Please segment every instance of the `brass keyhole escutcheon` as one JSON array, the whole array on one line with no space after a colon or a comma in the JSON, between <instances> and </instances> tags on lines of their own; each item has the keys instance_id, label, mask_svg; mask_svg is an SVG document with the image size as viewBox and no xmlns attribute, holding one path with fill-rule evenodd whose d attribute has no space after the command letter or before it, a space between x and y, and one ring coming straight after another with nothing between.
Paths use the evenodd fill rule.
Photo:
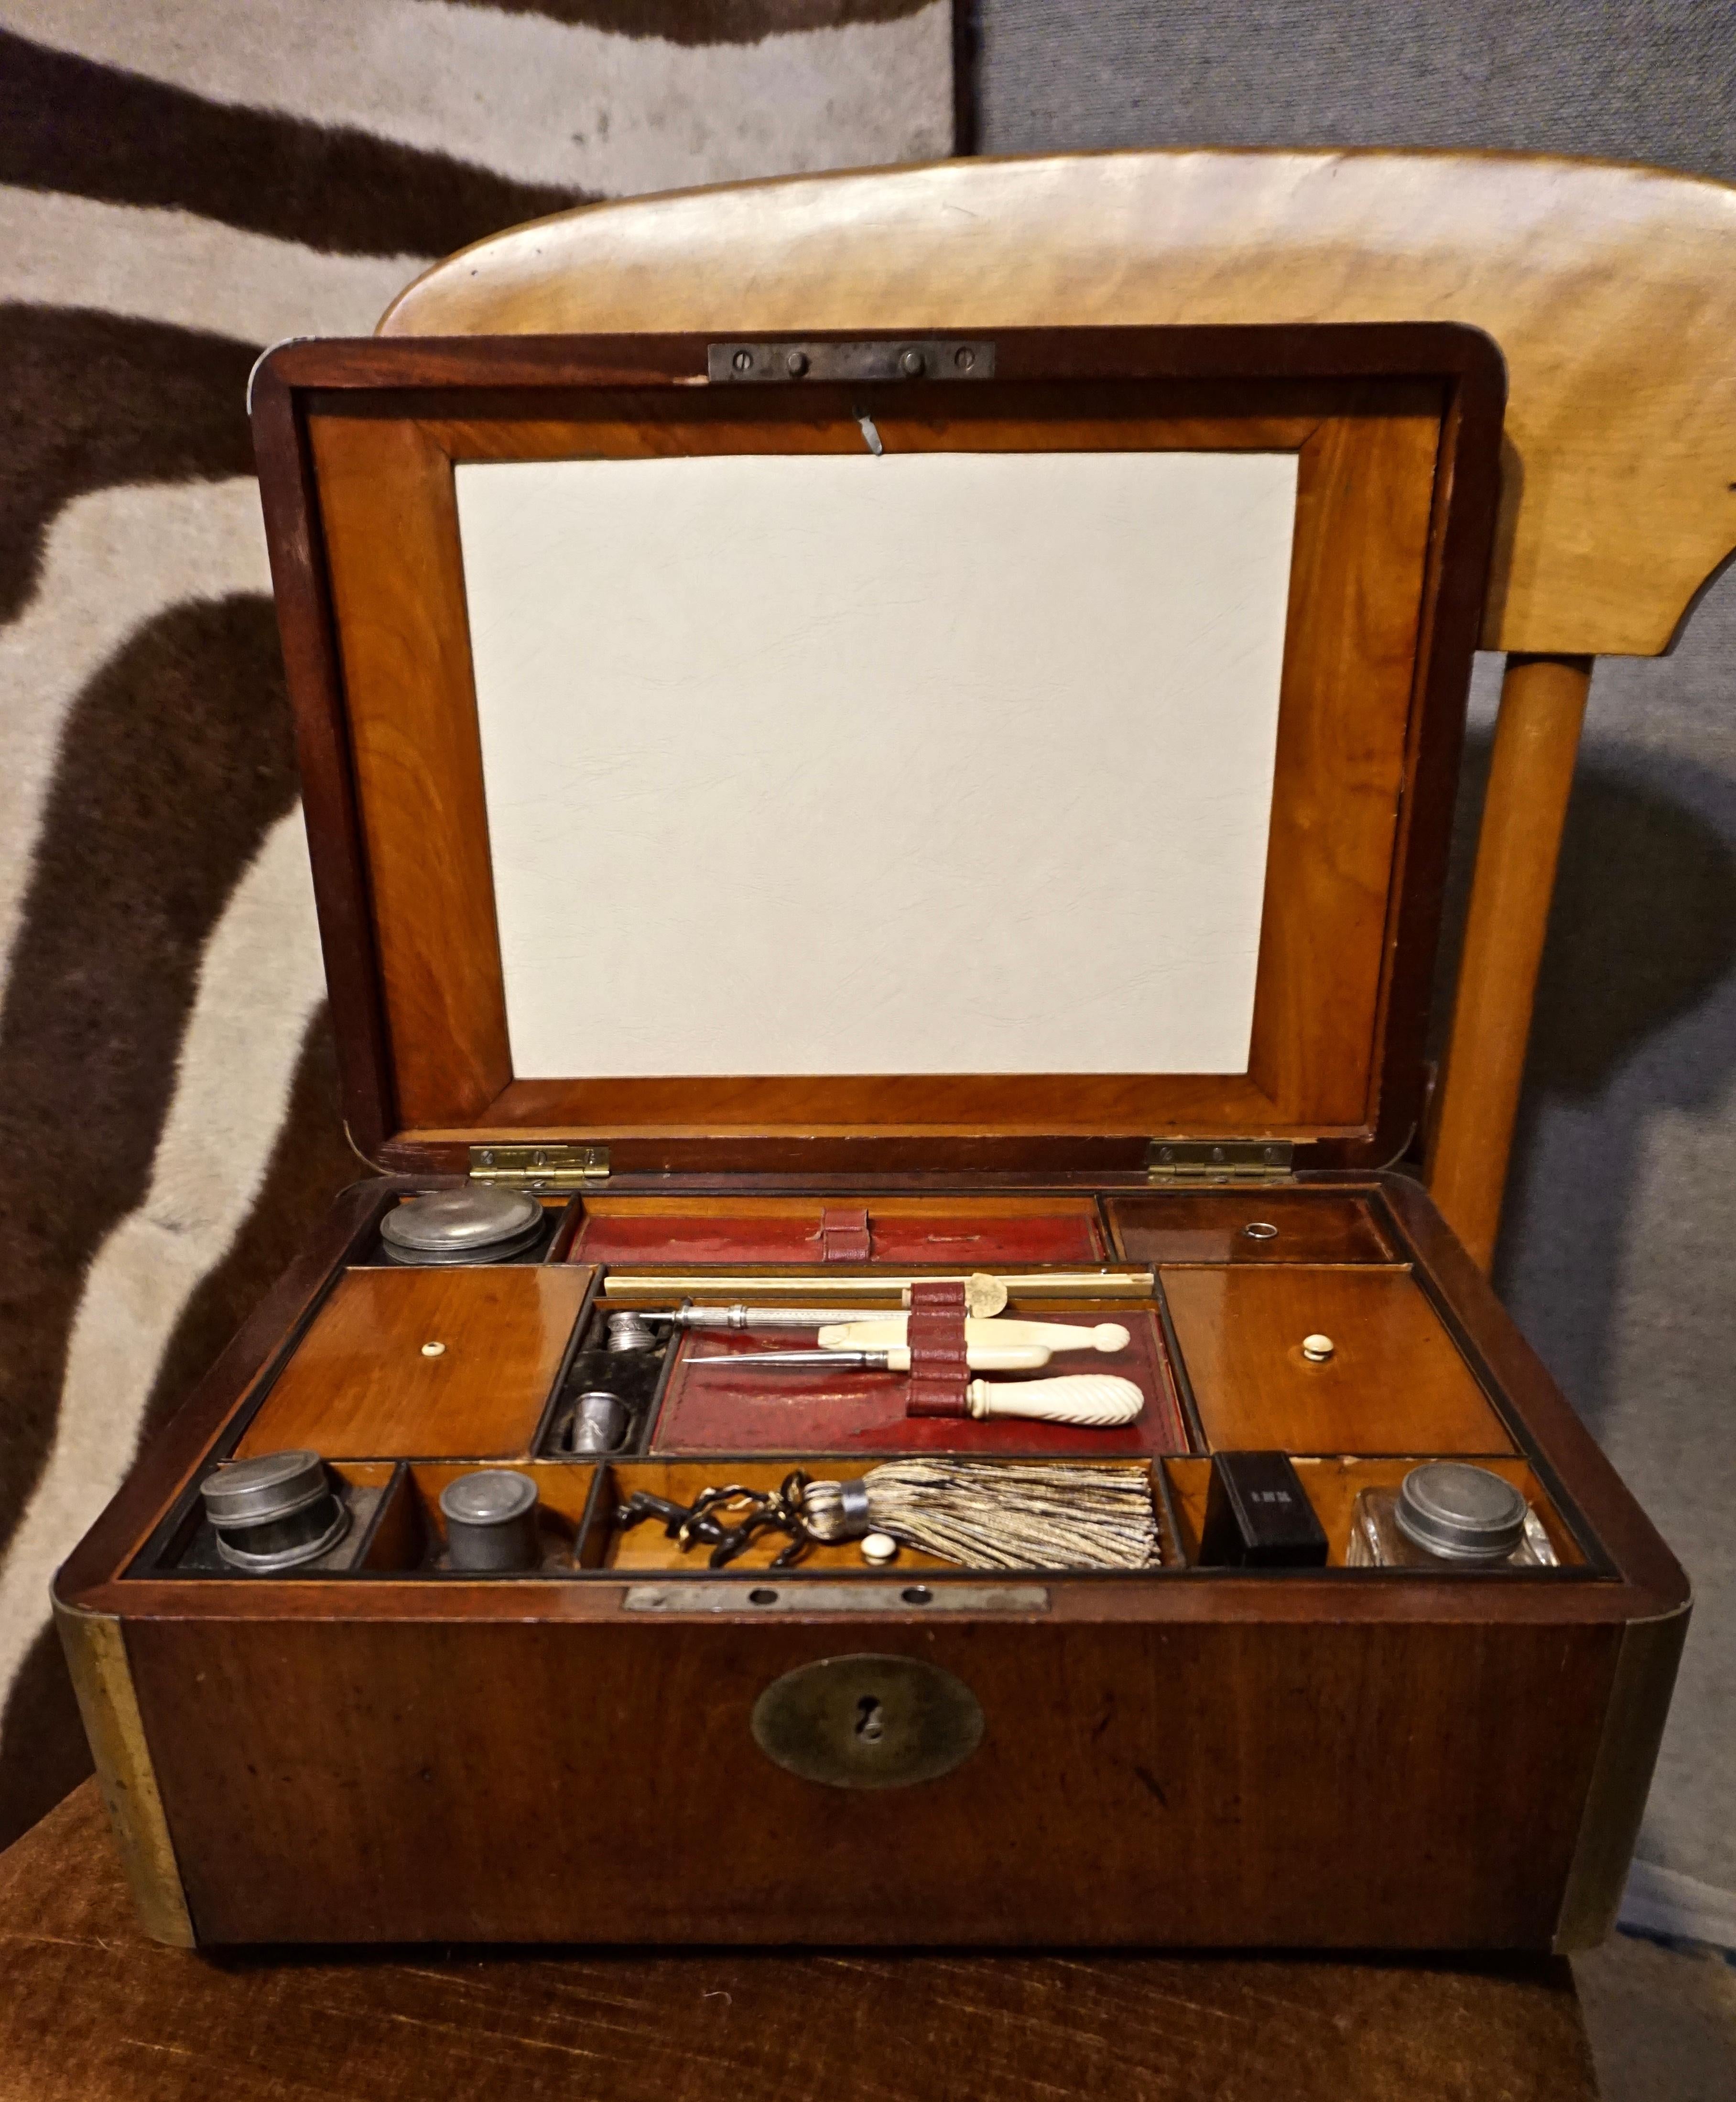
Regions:
<instances>
[{"instance_id":1,"label":"brass keyhole escutcheon","mask_svg":"<svg viewBox=\"0 0 1736 2102\"><path fill-rule=\"evenodd\" d=\"M757 1745L775 1763L801 1778L832 1786L877 1789L906 1785L938 1778L963 1763L978 1749L985 1728L981 1709L971 1689L954 1674L923 1659L898 1656L857 1655L820 1660L788 1672L763 1690L752 1710L751 1731Z\"/></svg>"}]
</instances>

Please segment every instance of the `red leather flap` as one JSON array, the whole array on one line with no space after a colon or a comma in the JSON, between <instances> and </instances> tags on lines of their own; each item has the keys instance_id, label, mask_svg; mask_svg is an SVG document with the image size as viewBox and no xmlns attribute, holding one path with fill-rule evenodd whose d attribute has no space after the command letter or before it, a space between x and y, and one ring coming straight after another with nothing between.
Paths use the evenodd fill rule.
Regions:
<instances>
[{"instance_id":1,"label":"red leather flap","mask_svg":"<svg viewBox=\"0 0 1736 2102\"><path fill-rule=\"evenodd\" d=\"M866 1208L822 1208L819 1231L823 1262L867 1262L872 1260L872 1241Z\"/></svg>"}]
</instances>

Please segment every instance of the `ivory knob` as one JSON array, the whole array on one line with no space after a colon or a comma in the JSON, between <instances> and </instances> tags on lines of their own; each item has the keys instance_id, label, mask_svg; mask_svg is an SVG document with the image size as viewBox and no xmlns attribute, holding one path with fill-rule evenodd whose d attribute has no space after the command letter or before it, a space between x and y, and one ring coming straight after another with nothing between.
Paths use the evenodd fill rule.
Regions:
<instances>
[{"instance_id":1,"label":"ivory knob","mask_svg":"<svg viewBox=\"0 0 1736 2102\"><path fill-rule=\"evenodd\" d=\"M1313 1363L1324 1363L1333 1356L1336 1346L1330 1337L1319 1333L1313 1333L1304 1337L1300 1346L1304 1358Z\"/></svg>"}]
</instances>

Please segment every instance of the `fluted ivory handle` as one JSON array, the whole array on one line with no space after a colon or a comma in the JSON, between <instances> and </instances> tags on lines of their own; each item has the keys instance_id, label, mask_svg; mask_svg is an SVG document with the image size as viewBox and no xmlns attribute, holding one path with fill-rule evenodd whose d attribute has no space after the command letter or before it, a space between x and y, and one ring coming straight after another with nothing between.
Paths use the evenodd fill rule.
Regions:
<instances>
[{"instance_id":1,"label":"fluted ivory handle","mask_svg":"<svg viewBox=\"0 0 1736 2102\"><path fill-rule=\"evenodd\" d=\"M1143 1409L1144 1396L1139 1386L1131 1381L1109 1375L1073 1375L1036 1381L999 1383L972 1379L968 1390L970 1415L975 1418L1015 1417L1073 1424L1083 1427L1117 1427L1133 1421Z\"/></svg>"},{"instance_id":2,"label":"fluted ivory handle","mask_svg":"<svg viewBox=\"0 0 1736 2102\"><path fill-rule=\"evenodd\" d=\"M1120 1324L1102 1323L1093 1327L1034 1321L971 1319L965 1324L967 1345L974 1351L977 1347L1024 1345L1039 1346L1046 1351L1092 1350L1110 1355L1129 1347L1130 1332ZM830 1324L818 1328L817 1341L824 1349L878 1349L901 1346L907 1338L906 1315L900 1315Z\"/></svg>"}]
</instances>

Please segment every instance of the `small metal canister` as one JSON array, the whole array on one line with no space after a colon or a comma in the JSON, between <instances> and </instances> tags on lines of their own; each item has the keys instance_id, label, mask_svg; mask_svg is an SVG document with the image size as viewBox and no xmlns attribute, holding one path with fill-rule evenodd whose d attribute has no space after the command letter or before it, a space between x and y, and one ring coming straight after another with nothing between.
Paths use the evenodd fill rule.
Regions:
<instances>
[{"instance_id":1,"label":"small metal canister","mask_svg":"<svg viewBox=\"0 0 1736 2102\"><path fill-rule=\"evenodd\" d=\"M613 1452L620 1446L627 1430L627 1413L625 1404L618 1395L605 1390L592 1390L580 1394L573 1420L569 1449L577 1453L596 1453Z\"/></svg>"},{"instance_id":2,"label":"small metal canister","mask_svg":"<svg viewBox=\"0 0 1736 2102\"><path fill-rule=\"evenodd\" d=\"M545 1214L537 1199L525 1192L480 1186L433 1192L409 1200L385 1214L379 1228L384 1253L395 1262L414 1265L463 1265L501 1261L533 1245L544 1231Z\"/></svg>"},{"instance_id":3,"label":"small metal canister","mask_svg":"<svg viewBox=\"0 0 1736 2102\"><path fill-rule=\"evenodd\" d=\"M541 1561L537 1524L538 1490L531 1477L515 1470L498 1470L470 1474L454 1479L440 1494L440 1508L445 1522L450 1566L456 1569L495 1572L535 1569Z\"/></svg>"},{"instance_id":4,"label":"small metal canister","mask_svg":"<svg viewBox=\"0 0 1736 2102\"><path fill-rule=\"evenodd\" d=\"M323 1460L312 1451L296 1450L232 1461L221 1466L201 1484L202 1500L223 1559L238 1569L268 1574L318 1559L334 1546L348 1526L349 1512L335 1493Z\"/></svg>"}]
</instances>

